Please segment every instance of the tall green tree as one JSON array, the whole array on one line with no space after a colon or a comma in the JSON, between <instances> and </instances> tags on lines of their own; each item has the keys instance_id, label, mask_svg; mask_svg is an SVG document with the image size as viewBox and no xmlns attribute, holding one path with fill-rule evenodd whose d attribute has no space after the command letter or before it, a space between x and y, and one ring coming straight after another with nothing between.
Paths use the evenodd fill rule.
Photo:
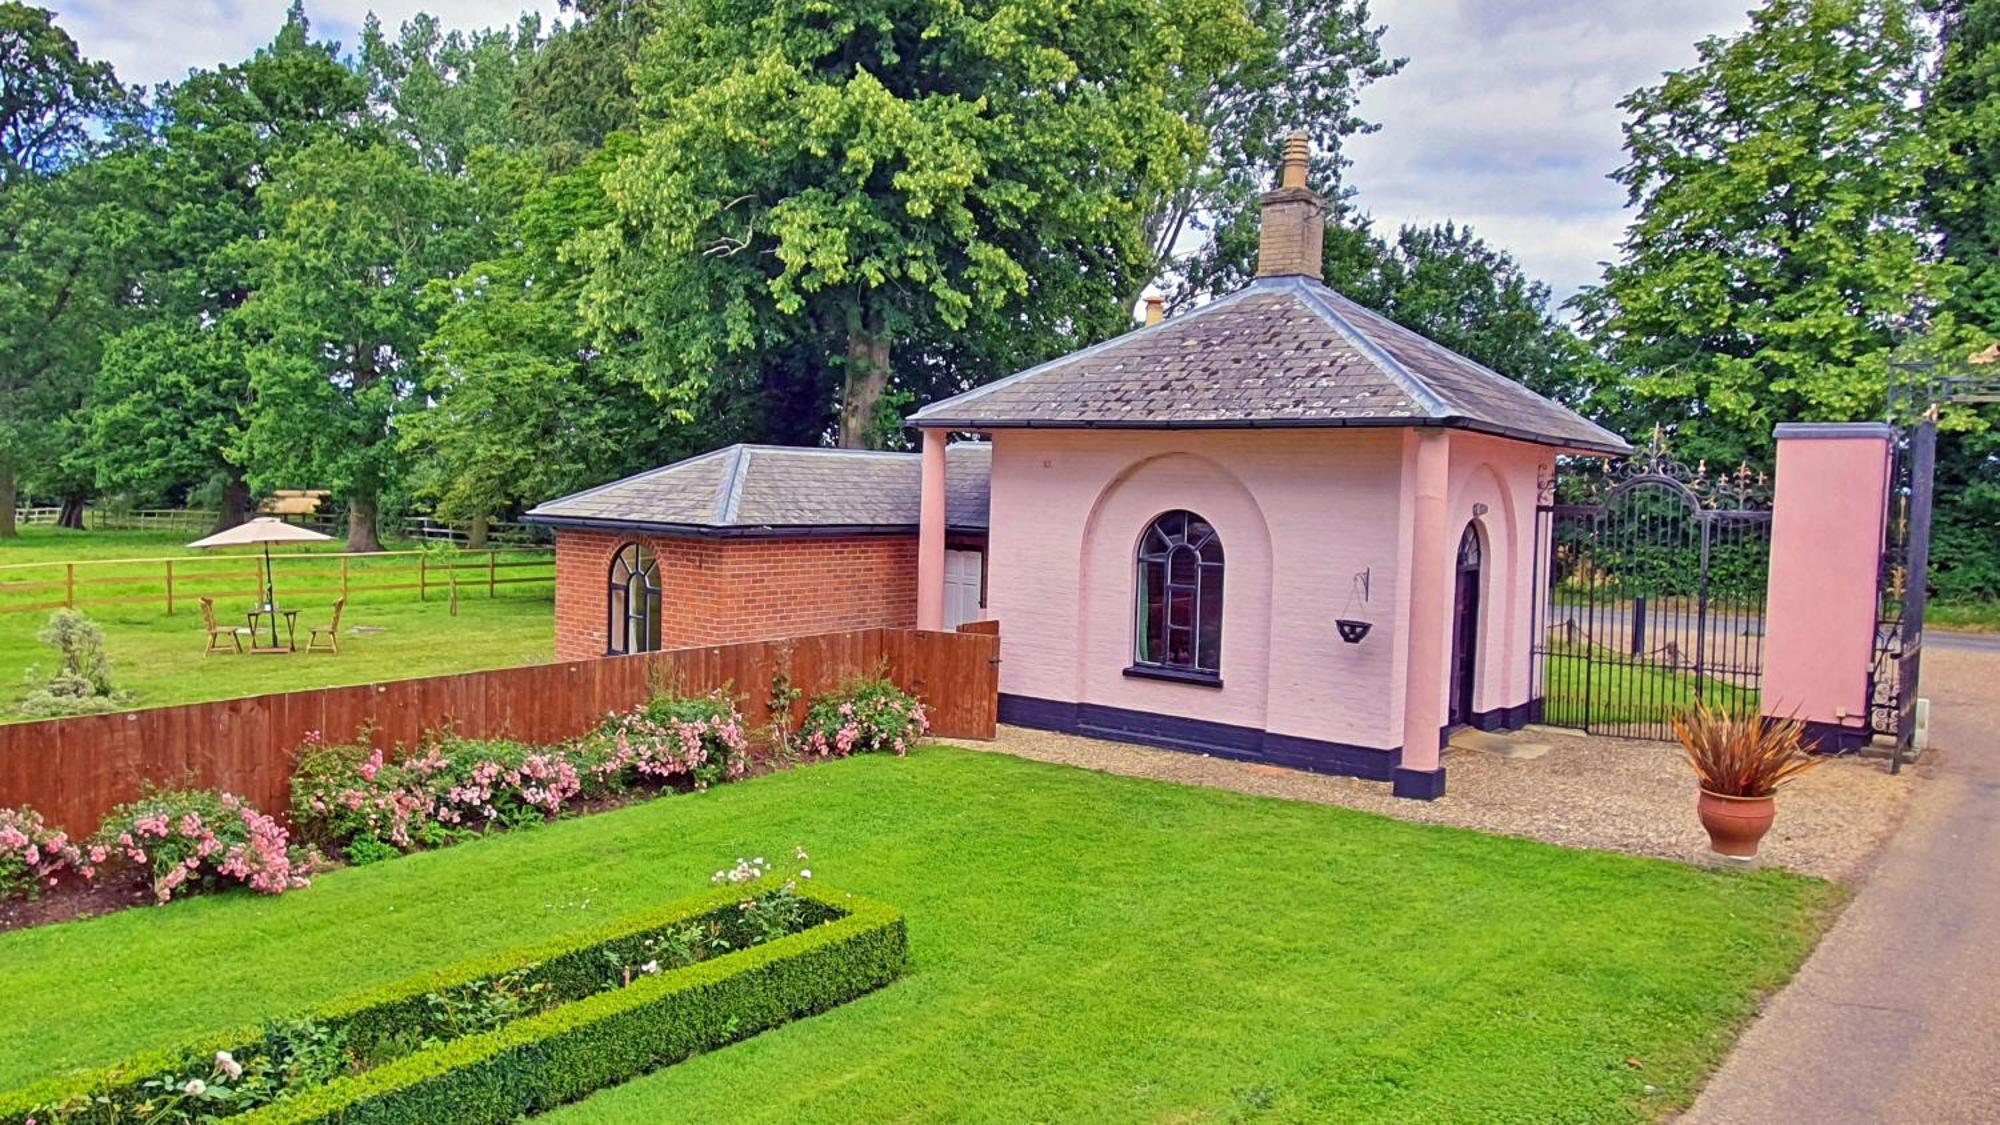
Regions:
<instances>
[{"instance_id":1,"label":"tall green tree","mask_svg":"<svg viewBox=\"0 0 2000 1125\"><path fill-rule=\"evenodd\" d=\"M1602 410L1615 382L1614 372L1593 356L1584 341L1554 313L1549 286L1529 276L1513 255L1483 240L1469 227L1449 222L1427 227L1404 225L1389 242L1344 231L1328 232L1328 284L1375 311L1546 396L1592 413Z\"/></svg>"},{"instance_id":2,"label":"tall green tree","mask_svg":"<svg viewBox=\"0 0 2000 1125\"><path fill-rule=\"evenodd\" d=\"M489 517L703 451L736 435L723 425L729 412L719 404L696 411L664 409L644 385L643 371L622 349L596 347L576 314L586 272L564 252L576 233L610 223L614 211L601 186L604 176L633 146L629 138L614 134L607 145L575 168L554 172L511 164L522 203L496 241L499 253L429 287L438 326L427 348L431 408L408 414L398 429L403 450L412 460L411 492L432 504L439 517L469 527L477 544Z\"/></svg>"},{"instance_id":3,"label":"tall green tree","mask_svg":"<svg viewBox=\"0 0 2000 1125\"><path fill-rule=\"evenodd\" d=\"M1953 270L1940 262L1922 214L1926 186L1951 159L1942 140L1923 129L1918 105L1930 43L1919 15L1906 0L1768 0L1742 34L1700 42L1696 64L1624 99L1626 163L1616 174L1638 212L1602 282L1576 299L1582 325L1629 378L1632 407L1619 421L1629 433L1660 423L1674 432L1682 455L1726 464L1767 457L1775 421L1878 418L1884 406L1887 358L1897 337L1930 317L1949 290Z\"/></svg>"},{"instance_id":4,"label":"tall green tree","mask_svg":"<svg viewBox=\"0 0 2000 1125\"><path fill-rule=\"evenodd\" d=\"M687 403L745 358L818 350L838 376L838 440L849 446L880 442L899 341L1087 323L1099 334L1124 323L1123 301L1154 268L1146 221L1200 163L1207 137L1168 104L1185 82L1216 76L1240 54L1250 30L1240 5L1222 0L1055 4L1042 0L993 0L969 6L922 0L849 0L835 5L696 0L666 9L632 76L646 119L639 150L606 179L619 219L581 242L594 267L584 306L600 338L634 340L657 366L657 385L670 401Z\"/></svg>"},{"instance_id":5,"label":"tall green tree","mask_svg":"<svg viewBox=\"0 0 2000 1125\"><path fill-rule=\"evenodd\" d=\"M249 451L244 439L258 404L250 383L249 336L236 315L254 292L255 245L271 228L260 189L274 170L317 141L345 137L368 122L368 84L339 58L334 45L314 40L302 10L296 3L271 42L240 63L192 73L157 94L153 142L121 157L131 169L119 202L132 214L142 241L130 258L139 308L126 329L107 346L86 436L99 487L152 496L183 495L213 488L222 528L242 521L250 508Z\"/></svg>"},{"instance_id":6,"label":"tall green tree","mask_svg":"<svg viewBox=\"0 0 2000 1125\"><path fill-rule=\"evenodd\" d=\"M48 10L8 0L0 3L0 538L14 538L19 474L30 461L48 467L65 443L59 433L86 392L100 323L94 319L108 300L103 285L110 259L88 234L99 218L87 184L75 180L59 185L51 183L93 148L92 128L131 106L131 94L121 86L109 64L86 58Z\"/></svg>"},{"instance_id":7,"label":"tall green tree","mask_svg":"<svg viewBox=\"0 0 2000 1125\"><path fill-rule=\"evenodd\" d=\"M1956 161L1934 173L1926 199L1927 212L1945 254L1964 271L1946 303L1958 319L1989 336L2000 336L2000 4L1992 0L1932 0L1931 8L1939 20L1942 50L1923 107L1926 130L1945 139ZM1937 507L1933 533L1933 585L1946 598L2000 598L2000 408L1954 411L1953 425L1939 434L1936 464ZM1940 361L1953 369L1963 365L1965 346L1963 341Z\"/></svg>"},{"instance_id":8,"label":"tall green tree","mask_svg":"<svg viewBox=\"0 0 2000 1125\"><path fill-rule=\"evenodd\" d=\"M379 505L404 472L395 431L404 412L421 408L426 385L423 347L435 327L422 299L425 286L470 261L480 230L465 221L467 181L425 171L412 150L400 145L332 139L313 144L275 169L259 193L270 233L252 245L254 292L238 314L253 340L249 353L250 384L257 403L243 440L253 485L270 488L310 484L330 488L347 503L349 550L380 550Z\"/></svg>"}]
</instances>

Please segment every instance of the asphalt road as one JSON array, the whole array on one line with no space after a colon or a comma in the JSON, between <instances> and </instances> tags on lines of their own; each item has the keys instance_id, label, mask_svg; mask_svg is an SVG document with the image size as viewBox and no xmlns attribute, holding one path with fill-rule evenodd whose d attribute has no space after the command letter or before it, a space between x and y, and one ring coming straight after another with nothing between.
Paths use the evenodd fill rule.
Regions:
<instances>
[{"instance_id":1,"label":"asphalt road","mask_svg":"<svg viewBox=\"0 0 2000 1125\"><path fill-rule=\"evenodd\" d=\"M1814 1125L1886 1122L1957 1123L2000 1122L2000 865L2000 638L1962 634L1928 635L1922 694L1932 699L1932 746L1917 767L1921 781L1907 817L1851 903L1791 984L1775 997L1737 1045L1683 1121L1705 1123L1810 1122Z\"/></svg>"}]
</instances>

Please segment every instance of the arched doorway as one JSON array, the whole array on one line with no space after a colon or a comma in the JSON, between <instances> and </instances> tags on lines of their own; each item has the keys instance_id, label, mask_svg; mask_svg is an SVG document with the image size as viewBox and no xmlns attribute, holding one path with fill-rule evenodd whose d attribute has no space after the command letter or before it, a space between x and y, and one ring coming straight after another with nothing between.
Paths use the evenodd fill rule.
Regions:
<instances>
[{"instance_id":1,"label":"arched doorway","mask_svg":"<svg viewBox=\"0 0 2000 1125\"><path fill-rule=\"evenodd\" d=\"M1457 550L1449 688L1448 722L1453 726L1469 723L1473 718L1473 698L1477 670L1479 607L1481 580L1481 544L1476 523L1467 523Z\"/></svg>"}]
</instances>

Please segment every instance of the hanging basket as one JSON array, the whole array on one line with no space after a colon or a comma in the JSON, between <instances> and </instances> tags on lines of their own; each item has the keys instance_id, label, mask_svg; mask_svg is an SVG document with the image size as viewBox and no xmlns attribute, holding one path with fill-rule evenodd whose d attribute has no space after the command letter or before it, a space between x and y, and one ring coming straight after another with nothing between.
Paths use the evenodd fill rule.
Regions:
<instances>
[{"instance_id":1,"label":"hanging basket","mask_svg":"<svg viewBox=\"0 0 2000 1125\"><path fill-rule=\"evenodd\" d=\"M1372 627L1371 622L1347 619L1336 619L1336 625L1340 636L1343 641L1350 644L1360 643L1368 634Z\"/></svg>"}]
</instances>

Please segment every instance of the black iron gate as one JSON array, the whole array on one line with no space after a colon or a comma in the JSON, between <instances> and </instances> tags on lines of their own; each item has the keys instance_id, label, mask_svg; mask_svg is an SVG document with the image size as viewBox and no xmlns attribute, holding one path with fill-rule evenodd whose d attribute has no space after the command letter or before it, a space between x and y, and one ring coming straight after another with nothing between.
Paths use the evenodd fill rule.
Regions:
<instances>
[{"instance_id":1,"label":"black iron gate","mask_svg":"<svg viewBox=\"0 0 2000 1125\"><path fill-rule=\"evenodd\" d=\"M1625 737L1672 739L1672 719L1699 700L1737 712L1755 712L1762 676L1764 616L1771 522L1766 479L1746 470L1715 477L1674 460L1657 430L1647 450L1569 487L1559 503L1553 481L1545 482L1538 513L1536 578L1538 631L1533 653L1532 694L1542 700L1542 722Z\"/></svg>"},{"instance_id":2,"label":"black iron gate","mask_svg":"<svg viewBox=\"0 0 2000 1125\"><path fill-rule=\"evenodd\" d=\"M1892 772L1897 771L1916 740L1917 704L1927 583L1929 541L1936 434L1935 420L1925 415L1896 426L1892 446L1892 467L1886 501L1883 550L1878 573L1878 614L1873 658L1869 672L1870 732L1893 739ZM1897 414L1897 396L1891 392L1891 416Z\"/></svg>"}]
</instances>

